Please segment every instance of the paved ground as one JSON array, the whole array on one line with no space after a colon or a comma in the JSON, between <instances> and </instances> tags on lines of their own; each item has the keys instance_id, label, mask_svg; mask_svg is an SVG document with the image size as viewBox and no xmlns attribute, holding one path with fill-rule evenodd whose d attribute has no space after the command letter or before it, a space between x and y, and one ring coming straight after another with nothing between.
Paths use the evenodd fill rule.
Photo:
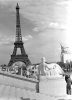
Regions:
<instances>
[{"instance_id":1,"label":"paved ground","mask_svg":"<svg viewBox=\"0 0 72 100\"><path fill-rule=\"evenodd\" d=\"M38 94L32 91L26 90L25 89L17 88L16 87L6 86L5 85L2 85L0 84L0 100L21 100L24 99L24 100L72 100L72 99L70 99L70 98L72 98L72 97L70 97L66 95L64 95L59 97L58 96L50 96L50 95L40 94L40 93ZM21 98L23 98L21 99ZM69 99L68 99L69 98Z\"/></svg>"}]
</instances>

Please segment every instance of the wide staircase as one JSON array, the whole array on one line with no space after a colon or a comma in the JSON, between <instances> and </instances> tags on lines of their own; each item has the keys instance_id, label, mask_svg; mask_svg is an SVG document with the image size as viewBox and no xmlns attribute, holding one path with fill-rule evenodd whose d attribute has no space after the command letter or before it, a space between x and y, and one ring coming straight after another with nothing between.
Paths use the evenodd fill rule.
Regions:
<instances>
[{"instance_id":1,"label":"wide staircase","mask_svg":"<svg viewBox=\"0 0 72 100\"><path fill-rule=\"evenodd\" d=\"M63 82L59 80L59 81L56 79L54 80L57 80L56 83L57 81L56 85L53 79L48 79L46 82L45 78L43 81L43 77L40 82L37 80L32 78L27 78L23 76L18 75L9 73L9 72L0 71L0 100L72 100L72 96L67 96L66 94L60 95L55 95L59 92L57 88L58 87L57 84L58 86L59 82L61 85L64 84L65 83L60 83L61 82ZM37 93L36 86L38 82L39 82L39 87L40 91L41 92ZM50 89L51 87L53 88L54 88L53 90L56 90L55 94L54 91L52 92L54 93L51 93L52 91L52 88L50 92ZM56 86L57 86L57 87L53 87L51 86L53 86L52 83ZM63 87L61 86L58 88ZM63 80L62 78L61 80ZM48 85L47 83L48 81ZM47 89L46 87L47 85Z\"/></svg>"}]
</instances>

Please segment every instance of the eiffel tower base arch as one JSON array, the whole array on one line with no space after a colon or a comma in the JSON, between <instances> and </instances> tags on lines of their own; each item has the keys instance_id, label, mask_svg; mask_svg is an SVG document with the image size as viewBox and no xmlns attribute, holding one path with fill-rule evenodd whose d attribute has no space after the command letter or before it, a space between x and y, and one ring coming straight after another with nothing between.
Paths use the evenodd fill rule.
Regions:
<instances>
[{"instance_id":1,"label":"eiffel tower base arch","mask_svg":"<svg viewBox=\"0 0 72 100\"><path fill-rule=\"evenodd\" d=\"M20 61L24 63L25 63L26 66L30 65L31 63L29 60L27 55L11 55L11 58L8 64L8 66L12 66L13 64L14 63Z\"/></svg>"}]
</instances>

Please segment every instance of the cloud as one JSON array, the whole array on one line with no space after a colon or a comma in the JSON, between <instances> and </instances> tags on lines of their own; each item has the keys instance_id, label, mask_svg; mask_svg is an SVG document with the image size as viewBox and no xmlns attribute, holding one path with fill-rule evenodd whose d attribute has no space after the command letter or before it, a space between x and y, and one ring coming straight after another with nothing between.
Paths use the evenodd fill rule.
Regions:
<instances>
[{"instance_id":1,"label":"cloud","mask_svg":"<svg viewBox=\"0 0 72 100\"><path fill-rule=\"evenodd\" d=\"M55 22L53 22L49 24L50 27L55 28L59 28L59 23Z\"/></svg>"},{"instance_id":2,"label":"cloud","mask_svg":"<svg viewBox=\"0 0 72 100\"><path fill-rule=\"evenodd\" d=\"M57 6L56 0L55 1L51 0L47 0L43 1L44 0L37 1L39 0L34 0L34 2L30 2L30 3L25 9L23 14L22 12L24 11L20 12L25 16L32 21L34 21L35 24L39 30L42 30L47 28L51 28L50 24L53 23L55 24L52 24L52 28L56 28L55 29L57 28L58 30L58 26L60 28L63 28L59 26L62 24L64 24L65 17L64 13L65 14L64 10L65 12L65 6L61 8L62 7Z\"/></svg>"},{"instance_id":3,"label":"cloud","mask_svg":"<svg viewBox=\"0 0 72 100\"><path fill-rule=\"evenodd\" d=\"M37 28L34 28L35 31L39 31L36 29L42 30L48 27L49 27L49 25L55 21L56 22L55 25L52 25L52 28L56 28L56 23L60 24L61 22L59 17L61 17L63 20L61 21L64 21L62 12L64 13L63 10L64 12L64 7L60 8L59 6L57 10L56 8L58 4L57 3L61 3L63 1L60 2L60 0L59 1L59 2L58 1L54 0L28 0L22 1L24 0L18 0L19 4L21 9L20 8L20 12L22 15L30 20L35 23L36 27ZM4 0L3 1L1 0L2 4L4 3L5 5L5 2L8 6L12 6L8 9L13 9L14 12L16 10L14 9L16 5L17 1L17 0L6 0L8 1ZM56 13L60 12L59 13L59 14ZM62 18L61 16L62 14ZM58 20L59 18L59 22ZM58 26L57 27L58 29Z\"/></svg>"},{"instance_id":4,"label":"cloud","mask_svg":"<svg viewBox=\"0 0 72 100\"><path fill-rule=\"evenodd\" d=\"M34 38L30 35L25 35L27 36L23 36L22 39L24 41L29 41L27 40Z\"/></svg>"},{"instance_id":5,"label":"cloud","mask_svg":"<svg viewBox=\"0 0 72 100\"><path fill-rule=\"evenodd\" d=\"M0 45L3 45L1 46L6 45L12 45L14 41L15 40L13 36L8 36L10 37L3 35L1 35L0 38Z\"/></svg>"},{"instance_id":6,"label":"cloud","mask_svg":"<svg viewBox=\"0 0 72 100\"><path fill-rule=\"evenodd\" d=\"M61 5L67 5L70 0L59 0L61 1L57 2L57 5L63 6Z\"/></svg>"},{"instance_id":7,"label":"cloud","mask_svg":"<svg viewBox=\"0 0 72 100\"><path fill-rule=\"evenodd\" d=\"M32 29L34 30L32 31L38 32L39 31L38 27L36 27Z\"/></svg>"}]
</instances>

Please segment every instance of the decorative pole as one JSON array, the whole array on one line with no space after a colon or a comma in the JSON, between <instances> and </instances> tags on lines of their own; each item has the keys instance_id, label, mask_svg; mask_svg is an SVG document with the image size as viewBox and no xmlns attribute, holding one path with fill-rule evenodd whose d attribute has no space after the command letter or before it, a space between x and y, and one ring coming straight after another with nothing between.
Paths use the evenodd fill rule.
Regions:
<instances>
[{"instance_id":1,"label":"decorative pole","mask_svg":"<svg viewBox=\"0 0 72 100\"><path fill-rule=\"evenodd\" d=\"M22 75L23 70L22 72L22 66L21 69L21 77Z\"/></svg>"},{"instance_id":2,"label":"decorative pole","mask_svg":"<svg viewBox=\"0 0 72 100\"><path fill-rule=\"evenodd\" d=\"M38 82L36 84L36 93L37 93L41 92L39 91L39 87L40 77L40 72L38 67L38 71L37 78Z\"/></svg>"}]
</instances>

